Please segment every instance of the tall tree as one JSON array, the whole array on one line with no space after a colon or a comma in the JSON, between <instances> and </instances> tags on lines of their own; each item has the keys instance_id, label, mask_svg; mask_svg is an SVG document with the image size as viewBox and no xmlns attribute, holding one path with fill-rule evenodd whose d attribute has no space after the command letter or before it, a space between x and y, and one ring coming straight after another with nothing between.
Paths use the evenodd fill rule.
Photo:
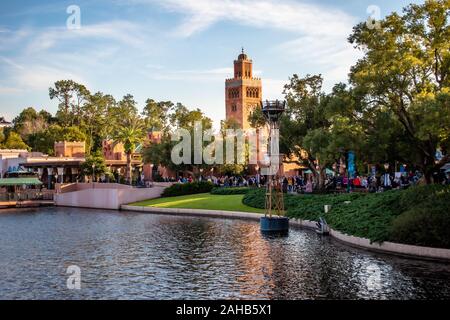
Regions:
<instances>
[{"instance_id":1,"label":"tall tree","mask_svg":"<svg viewBox=\"0 0 450 320\"><path fill-rule=\"evenodd\" d=\"M59 101L58 111L56 117L62 126L80 125L83 104L88 100L90 93L88 89L83 85L71 80L61 80L54 83L54 87L49 88L49 96L51 100L56 99Z\"/></svg>"},{"instance_id":2,"label":"tall tree","mask_svg":"<svg viewBox=\"0 0 450 320\"><path fill-rule=\"evenodd\" d=\"M449 0L428 0L423 4L412 4L404 8L403 17L394 12L380 22L380 28L369 28L363 23L356 26L349 40L356 48L364 50L365 54L350 71L350 83L363 97L362 102L365 110L385 110L392 113L403 129L408 141L408 146L411 151L408 160L416 165L425 173L426 181L430 184L435 166L435 152L438 147L443 147L449 138L449 131L444 132L437 128L448 128L448 117L442 116L449 113L448 103L450 88L450 26L449 22L450 4Z\"/></svg>"},{"instance_id":3,"label":"tall tree","mask_svg":"<svg viewBox=\"0 0 450 320\"><path fill-rule=\"evenodd\" d=\"M146 126L150 131L166 131L169 126L169 122L170 114L173 108L174 108L174 104L170 101L162 101L158 102L152 99L147 99L146 104L143 110L142 115L144 118Z\"/></svg>"},{"instance_id":4,"label":"tall tree","mask_svg":"<svg viewBox=\"0 0 450 320\"><path fill-rule=\"evenodd\" d=\"M88 151L95 151L101 149L102 145L102 141L112 134L113 130L113 126L111 124L111 112L116 106L116 100L110 95L106 95L100 92L94 94L89 96L82 108L82 127L86 134L90 147Z\"/></svg>"},{"instance_id":5,"label":"tall tree","mask_svg":"<svg viewBox=\"0 0 450 320\"><path fill-rule=\"evenodd\" d=\"M122 143L127 157L126 180L128 184L132 184L132 156L135 151L138 144L142 142L145 136L143 123L142 119L135 115L131 115L123 121L121 126L117 127L116 131L114 134L114 141L117 143Z\"/></svg>"},{"instance_id":6,"label":"tall tree","mask_svg":"<svg viewBox=\"0 0 450 320\"><path fill-rule=\"evenodd\" d=\"M21 138L27 141L29 136L43 131L51 124L55 122L51 114L44 110L37 112L34 108L30 107L24 109L17 117L13 119L13 130L19 134L20 134Z\"/></svg>"},{"instance_id":7,"label":"tall tree","mask_svg":"<svg viewBox=\"0 0 450 320\"><path fill-rule=\"evenodd\" d=\"M130 184L132 183L132 156L135 151L138 144L142 143L145 137L144 122L138 113L137 104L132 95L127 95L117 104L119 105L111 110L113 117L111 120L114 126L113 139L116 143L122 143L127 157L126 181Z\"/></svg>"},{"instance_id":8,"label":"tall tree","mask_svg":"<svg viewBox=\"0 0 450 320\"><path fill-rule=\"evenodd\" d=\"M192 138L191 141L192 146L191 150L194 150L193 143L194 145L194 126L197 121L202 123L203 130L210 129L212 128L212 120L204 115L200 109L189 110L187 107L180 103L177 103L169 116L170 122L170 128L167 128L163 135L160 143L151 143L144 149L143 153L144 161L151 164L165 166L175 171L187 171L192 174L199 169L209 169L211 166L204 164L194 164L194 152L191 153L191 160L189 164L174 164L171 159L171 153L173 148L178 142L171 141L171 134L178 129L185 129L189 131ZM205 141L203 145L204 147L207 143Z\"/></svg>"}]
</instances>

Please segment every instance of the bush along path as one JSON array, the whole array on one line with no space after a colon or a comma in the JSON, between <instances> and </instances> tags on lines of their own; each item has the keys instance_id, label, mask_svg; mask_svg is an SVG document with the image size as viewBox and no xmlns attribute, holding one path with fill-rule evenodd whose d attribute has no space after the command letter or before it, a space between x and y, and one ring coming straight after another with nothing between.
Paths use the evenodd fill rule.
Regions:
<instances>
[{"instance_id":1,"label":"bush along path","mask_svg":"<svg viewBox=\"0 0 450 320\"><path fill-rule=\"evenodd\" d=\"M209 193L213 189L214 185L210 182L194 182L190 183L181 184L177 183L165 189L161 197L173 197L187 195L205 193Z\"/></svg>"},{"instance_id":2,"label":"bush along path","mask_svg":"<svg viewBox=\"0 0 450 320\"><path fill-rule=\"evenodd\" d=\"M369 239L374 242L388 241L413 245L443 248L450 248L450 186L430 185L414 187L404 190L395 190L382 193L370 194L355 193L332 195L285 195L285 204L287 217L309 220L316 220L320 217L324 217L332 228L346 234ZM251 190L243 197L243 204L257 208L264 208L264 190ZM326 215L324 211L324 205L331 205L331 209Z\"/></svg>"}]
</instances>

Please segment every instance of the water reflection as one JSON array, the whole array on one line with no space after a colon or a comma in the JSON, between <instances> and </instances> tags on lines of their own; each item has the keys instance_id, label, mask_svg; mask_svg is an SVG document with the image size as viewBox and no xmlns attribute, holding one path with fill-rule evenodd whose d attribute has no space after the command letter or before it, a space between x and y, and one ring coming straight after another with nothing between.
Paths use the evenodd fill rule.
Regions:
<instances>
[{"instance_id":1,"label":"water reflection","mask_svg":"<svg viewBox=\"0 0 450 320\"><path fill-rule=\"evenodd\" d=\"M287 237L262 237L257 223L247 221L151 215L80 209L50 208L13 211L3 211L0 215L0 266L2 273L0 280L0 298L13 299L59 298L64 299L238 299L428 299L450 299L450 265L441 263L425 262L369 253L340 244L311 232L292 229ZM80 266L82 273L82 291L71 291L66 288L66 267L74 264Z\"/></svg>"}]
</instances>

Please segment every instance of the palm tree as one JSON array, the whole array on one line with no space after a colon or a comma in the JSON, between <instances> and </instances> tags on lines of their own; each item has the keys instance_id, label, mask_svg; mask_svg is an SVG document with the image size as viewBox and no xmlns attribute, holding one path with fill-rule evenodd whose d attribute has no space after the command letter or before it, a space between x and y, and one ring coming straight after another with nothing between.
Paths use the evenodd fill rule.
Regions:
<instances>
[{"instance_id":1,"label":"palm tree","mask_svg":"<svg viewBox=\"0 0 450 320\"><path fill-rule=\"evenodd\" d=\"M122 143L127 157L126 180L128 184L132 184L132 155L135 151L137 145L143 140L144 136L144 127L142 119L136 115L131 115L126 119L122 119L122 124L116 129L113 140L117 143Z\"/></svg>"}]
</instances>

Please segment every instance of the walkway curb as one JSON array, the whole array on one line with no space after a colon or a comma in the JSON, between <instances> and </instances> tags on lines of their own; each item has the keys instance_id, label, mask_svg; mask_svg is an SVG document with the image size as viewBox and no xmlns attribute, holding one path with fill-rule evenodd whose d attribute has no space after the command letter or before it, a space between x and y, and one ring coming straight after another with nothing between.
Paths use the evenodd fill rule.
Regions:
<instances>
[{"instance_id":1,"label":"walkway curb","mask_svg":"<svg viewBox=\"0 0 450 320\"><path fill-rule=\"evenodd\" d=\"M389 242L377 243L371 243L369 239L346 235L330 228L330 236L339 241L348 245L373 251L409 257L431 260L439 260L450 261L450 249L444 249L418 246L403 244ZM176 208L162 208L126 205L122 205L121 210L156 214L185 215L204 217L239 219L248 220L259 221L263 214L231 211L208 210ZM316 229L316 222L312 221L296 219L290 219L290 225L294 227L312 229Z\"/></svg>"}]
</instances>

